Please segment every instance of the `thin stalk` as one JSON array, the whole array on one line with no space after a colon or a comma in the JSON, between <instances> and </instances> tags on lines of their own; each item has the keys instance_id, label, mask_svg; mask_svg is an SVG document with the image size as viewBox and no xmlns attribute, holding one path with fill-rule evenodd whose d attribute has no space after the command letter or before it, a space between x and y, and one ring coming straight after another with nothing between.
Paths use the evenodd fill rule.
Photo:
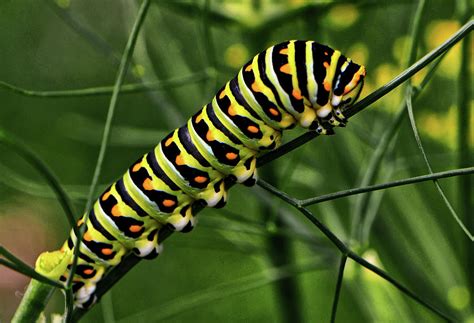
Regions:
<instances>
[{"instance_id":1,"label":"thin stalk","mask_svg":"<svg viewBox=\"0 0 474 323\"><path fill-rule=\"evenodd\" d=\"M432 168L420 138L416 124L413 111L412 100L411 87L409 86L407 90L407 94L406 101L409 118L410 122L417 145L423 157L425 163L430 174L434 174ZM433 182L440 195L447 207L453 217L468 238L472 241L474 241L474 237L472 234L459 217L450 203L440 185L436 179L433 179Z\"/></svg>"},{"instance_id":2,"label":"thin stalk","mask_svg":"<svg viewBox=\"0 0 474 323\"><path fill-rule=\"evenodd\" d=\"M468 139L472 137L473 127L471 122L473 113L470 107L472 96L472 72L469 70L473 63L471 46L472 44L472 36L468 35L461 46L460 69L458 79L458 88L460 89L458 95L458 105L457 124L458 131L457 135L458 165L462 167L473 165L472 148L473 142ZM473 181L472 177L464 177L459 179L458 185L460 213L469 231L474 232L474 208L472 194ZM465 248L465 260L466 272L470 273L474 267L474 251L472 242L467 241ZM463 4L465 6L463 15L467 18L472 14L473 5L471 0L465 0ZM474 291L474 275L470 274L467 278L468 290ZM474 308L474 297L471 293L471 308Z\"/></svg>"},{"instance_id":3,"label":"thin stalk","mask_svg":"<svg viewBox=\"0 0 474 323\"><path fill-rule=\"evenodd\" d=\"M280 311L280 316L284 322L303 322L301 303L301 296L297 277L290 276L275 283L275 293L279 303L277 307ZM291 239L280 235L270 235L266 241L268 249L268 256L273 266L277 267L295 262L294 256L292 248ZM277 230L284 228L285 224L282 220L281 215L278 214L278 209L274 209L268 202L261 206L261 210L260 214L263 214L267 223L271 218L273 227ZM278 175L272 166L264 168L262 177L270 178L274 181L278 181Z\"/></svg>"},{"instance_id":4,"label":"thin stalk","mask_svg":"<svg viewBox=\"0 0 474 323\"><path fill-rule=\"evenodd\" d=\"M113 119L118 100L118 96L126 73L129 66L138 35L147 13L150 4L150 0L144 0L141 5L135 22L129 37L122 57L109 106L99 153L97 161L84 212L85 215L84 222L87 222L88 216L88 211L91 208L102 167L110 138L110 133ZM85 226L83 226L75 243L74 258L68 279L66 284L68 287L72 287L72 282L77 264L80 248L85 230Z\"/></svg>"},{"instance_id":5,"label":"thin stalk","mask_svg":"<svg viewBox=\"0 0 474 323\"><path fill-rule=\"evenodd\" d=\"M48 98L57 98L80 97L106 95L113 94L114 86L105 86L79 89L65 90L59 90L45 91L25 89L2 81L0 81L0 87L14 92L18 94L31 97ZM177 87L205 80L209 78L210 72L209 70L205 70L188 75L160 81L141 83L123 84L120 89L121 94L125 94L145 92L156 91Z\"/></svg>"},{"instance_id":6,"label":"thin stalk","mask_svg":"<svg viewBox=\"0 0 474 323\"><path fill-rule=\"evenodd\" d=\"M379 276L390 283L406 295L411 298L424 307L446 320L452 321L454 320L441 311L418 296L416 294L393 278L381 269L371 264L361 257L356 254L349 248L328 228L313 215L311 211L297 203L291 197L289 200L287 195L264 181L259 181L257 185L268 191L285 201L286 201L298 210L320 230L340 251L344 255L352 259L361 265Z\"/></svg>"},{"instance_id":7,"label":"thin stalk","mask_svg":"<svg viewBox=\"0 0 474 323\"><path fill-rule=\"evenodd\" d=\"M392 80L367 96L355 104L342 111L345 117L348 118L361 111L369 106L413 76L431 62L448 50L470 33L474 27L474 21L472 19L466 23L454 34L445 42L427 54L415 63L405 70Z\"/></svg>"},{"instance_id":8,"label":"thin stalk","mask_svg":"<svg viewBox=\"0 0 474 323\"><path fill-rule=\"evenodd\" d=\"M6 133L4 130L0 129L0 142L6 145L16 153L22 157L40 173L45 179L47 184L51 187L64 211L70 225L76 234L78 233L76 226L76 221L74 215L75 211L70 198L54 174L44 162L29 148L11 135Z\"/></svg>"},{"instance_id":9,"label":"thin stalk","mask_svg":"<svg viewBox=\"0 0 474 323\"><path fill-rule=\"evenodd\" d=\"M466 168L458 169L434 173L398 180L393 181L385 183L350 189L306 199L300 201L300 205L305 206L313 205L319 203L353 195L379 190L400 186L416 183L434 180L436 179L445 178L462 175L468 175L474 173L474 167L468 167Z\"/></svg>"},{"instance_id":10,"label":"thin stalk","mask_svg":"<svg viewBox=\"0 0 474 323\"><path fill-rule=\"evenodd\" d=\"M338 276L337 280L335 293L333 302L331 318L331 323L335 323L337 311L337 309L340 297L340 293L342 285L345 267L347 256L345 255L341 255L340 263L339 265Z\"/></svg>"},{"instance_id":11,"label":"thin stalk","mask_svg":"<svg viewBox=\"0 0 474 323\"><path fill-rule=\"evenodd\" d=\"M22 274L44 284L49 288L54 287L61 288L65 288L61 284L46 277L38 273L32 268L26 264L20 261L20 262L8 260L0 258L0 265L4 266L12 270Z\"/></svg>"},{"instance_id":12,"label":"thin stalk","mask_svg":"<svg viewBox=\"0 0 474 323\"><path fill-rule=\"evenodd\" d=\"M363 177L361 185L368 185L372 183L376 177L380 168L383 159L391 143L396 141L397 137L397 132L403 119L405 107L403 106L389 128L383 134L382 139L379 143L373 156L371 156L370 165ZM363 242L363 234L362 232L364 227L369 228L365 224L365 220L363 217L366 213L370 201L371 195L369 194L357 199L354 207L355 211L351 223L351 228L350 237ZM412 40L409 48L408 57L406 64L408 67L416 61L416 56L420 33L420 26L421 18L423 14L425 6L425 0L419 0L413 17L413 21L410 34Z\"/></svg>"}]
</instances>

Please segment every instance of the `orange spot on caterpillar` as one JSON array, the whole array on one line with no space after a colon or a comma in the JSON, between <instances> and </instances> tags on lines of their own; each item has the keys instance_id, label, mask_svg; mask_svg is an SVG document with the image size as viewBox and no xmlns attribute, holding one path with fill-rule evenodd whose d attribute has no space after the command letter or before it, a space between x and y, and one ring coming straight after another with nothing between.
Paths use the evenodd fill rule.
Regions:
<instances>
[{"instance_id":1,"label":"orange spot on caterpillar","mask_svg":"<svg viewBox=\"0 0 474 323\"><path fill-rule=\"evenodd\" d=\"M83 273L86 275L90 275L94 272L93 269L86 269L82 271L84 272Z\"/></svg>"},{"instance_id":2,"label":"orange spot on caterpillar","mask_svg":"<svg viewBox=\"0 0 474 323\"><path fill-rule=\"evenodd\" d=\"M120 212L118 204L117 204L113 206L111 210L111 212L112 216L116 217L120 216Z\"/></svg>"},{"instance_id":3,"label":"orange spot on caterpillar","mask_svg":"<svg viewBox=\"0 0 474 323\"><path fill-rule=\"evenodd\" d=\"M81 218L77 221L77 225L79 226L83 224L84 223L84 219L82 218Z\"/></svg>"},{"instance_id":4,"label":"orange spot on caterpillar","mask_svg":"<svg viewBox=\"0 0 474 323\"><path fill-rule=\"evenodd\" d=\"M247 130L252 133L254 133L254 134L259 132L259 130L256 126L250 125L252 126L248 126Z\"/></svg>"},{"instance_id":5,"label":"orange spot on caterpillar","mask_svg":"<svg viewBox=\"0 0 474 323\"><path fill-rule=\"evenodd\" d=\"M289 64L286 64L280 67L280 71L287 74L291 74L291 69Z\"/></svg>"},{"instance_id":6,"label":"orange spot on caterpillar","mask_svg":"<svg viewBox=\"0 0 474 323\"><path fill-rule=\"evenodd\" d=\"M226 152L226 158L229 160L235 160L238 156L238 154L232 152L228 152L227 154Z\"/></svg>"},{"instance_id":7,"label":"orange spot on caterpillar","mask_svg":"<svg viewBox=\"0 0 474 323\"><path fill-rule=\"evenodd\" d=\"M138 163L134 165L132 169L132 172L137 172L141 167L141 163ZM110 196L110 193L109 194ZM104 196L105 198L105 195Z\"/></svg>"},{"instance_id":8,"label":"orange spot on caterpillar","mask_svg":"<svg viewBox=\"0 0 474 323\"><path fill-rule=\"evenodd\" d=\"M261 92L261 90L259 86L255 81L254 83L252 83L251 87L252 91L257 92Z\"/></svg>"},{"instance_id":9,"label":"orange spot on caterpillar","mask_svg":"<svg viewBox=\"0 0 474 323\"><path fill-rule=\"evenodd\" d=\"M169 199L165 199L165 201L164 199L162 203L163 205L163 206L167 207L171 207L175 205L176 204L175 201Z\"/></svg>"},{"instance_id":10,"label":"orange spot on caterpillar","mask_svg":"<svg viewBox=\"0 0 474 323\"><path fill-rule=\"evenodd\" d=\"M228 109L228 114L231 116L235 116L236 114L236 112L233 106L231 104Z\"/></svg>"},{"instance_id":11,"label":"orange spot on caterpillar","mask_svg":"<svg viewBox=\"0 0 474 323\"><path fill-rule=\"evenodd\" d=\"M327 62L323 62L323 65L326 69L329 68L329 63Z\"/></svg>"},{"instance_id":12,"label":"orange spot on caterpillar","mask_svg":"<svg viewBox=\"0 0 474 323\"><path fill-rule=\"evenodd\" d=\"M269 111L273 116L278 116L279 114L278 110L274 108L270 108Z\"/></svg>"},{"instance_id":13,"label":"orange spot on caterpillar","mask_svg":"<svg viewBox=\"0 0 474 323\"><path fill-rule=\"evenodd\" d=\"M102 254L107 256L112 254L113 250L110 248L104 248L102 249L101 250Z\"/></svg>"},{"instance_id":14,"label":"orange spot on caterpillar","mask_svg":"<svg viewBox=\"0 0 474 323\"><path fill-rule=\"evenodd\" d=\"M176 165L181 166L179 165L183 165L185 164L182 156L181 155L177 155L175 161Z\"/></svg>"},{"instance_id":15,"label":"orange spot on caterpillar","mask_svg":"<svg viewBox=\"0 0 474 323\"><path fill-rule=\"evenodd\" d=\"M331 89L331 84L327 81L326 80L323 82L324 88L325 90L329 92Z\"/></svg>"},{"instance_id":16,"label":"orange spot on caterpillar","mask_svg":"<svg viewBox=\"0 0 474 323\"><path fill-rule=\"evenodd\" d=\"M143 182L143 185L142 185L145 190L149 191L154 189L153 186L152 180L150 178L146 178Z\"/></svg>"},{"instance_id":17,"label":"orange spot on caterpillar","mask_svg":"<svg viewBox=\"0 0 474 323\"><path fill-rule=\"evenodd\" d=\"M142 227L139 225L132 225L129 227L129 231L135 233L140 231Z\"/></svg>"},{"instance_id":18,"label":"orange spot on caterpillar","mask_svg":"<svg viewBox=\"0 0 474 323\"><path fill-rule=\"evenodd\" d=\"M196 118L196 123L200 123L201 122L203 118L202 119L202 114L199 114Z\"/></svg>"},{"instance_id":19,"label":"orange spot on caterpillar","mask_svg":"<svg viewBox=\"0 0 474 323\"><path fill-rule=\"evenodd\" d=\"M328 56L329 55L327 51L325 51L324 54L326 56Z\"/></svg>"},{"instance_id":20,"label":"orange spot on caterpillar","mask_svg":"<svg viewBox=\"0 0 474 323\"><path fill-rule=\"evenodd\" d=\"M102 201L105 201L110 197L111 193L109 190L108 192L104 193L102 197Z\"/></svg>"},{"instance_id":21,"label":"orange spot on caterpillar","mask_svg":"<svg viewBox=\"0 0 474 323\"><path fill-rule=\"evenodd\" d=\"M248 72L252 71L252 65L250 65L252 64L248 65L245 69L246 72Z\"/></svg>"},{"instance_id":22,"label":"orange spot on caterpillar","mask_svg":"<svg viewBox=\"0 0 474 323\"><path fill-rule=\"evenodd\" d=\"M221 93L219 95L219 99L223 99L226 95L225 91L221 91Z\"/></svg>"},{"instance_id":23,"label":"orange spot on caterpillar","mask_svg":"<svg viewBox=\"0 0 474 323\"><path fill-rule=\"evenodd\" d=\"M206 182L207 180L207 178L203 176L196 176L194 179L194 181L201 184Z\"/></svg>"},{"instance_id":24,"label":"orange spot on caterpillar","mask_svg":"<svg viewBox=\"0 0 474 323\"><path fill-rule=\"evenodd\" d=\"M296 89L293 89L292 94L292 96L298 100L301 100L302 98L302 96L300 90Z\"/></svg>"},{"instance_id":25,"label":"orange spot on caterpillar","mask_svg":"<svg viewBox=\"0 0 474 323\"><path fill-rule=\"evenodd\" d=\"M284 55L288 55L288 48L284 48L280 50L279 53Z\"/></svg>"},{"instance_id":26,"label":"orange spot on caterpillar","mask_svg":"<svg viewBox=\"0 0 474 323\"><path fill-rule=\"evenodd\" d=\"M173 138L171 137L166 140L165 145L166 147L170 146L173 142Z\"/></svg>"},{"instance_id":27,"label":"orange spot on caterpillar","mask_svg":"<svg viewBox=\"0 0 474 323\"><path fill-rule=\"evenodd\" d=\"M215 140L215 139L211 131L208 131L206 135L206 139L207 141L211 141Z\"/></svg>"},{"instance_id":28,"label":"orange spot on caterpillar","mask_svg":"<svg viewBox=\"0 0 474 323\"><path fill-rule=\"evenodd\" d=\"M92 239L92 237L89 231L88 231L86 232L85 232L83 236L83 240L87 241L91 241Z\"/></svg>"}]
</instances>

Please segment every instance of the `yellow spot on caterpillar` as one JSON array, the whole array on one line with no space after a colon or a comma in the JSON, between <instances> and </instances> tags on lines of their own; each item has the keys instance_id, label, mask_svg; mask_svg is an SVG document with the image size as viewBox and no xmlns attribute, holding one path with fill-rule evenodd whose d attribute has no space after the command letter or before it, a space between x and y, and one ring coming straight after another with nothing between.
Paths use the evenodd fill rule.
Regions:
<instances>
[{"instance_id":1,"label":"yellow spot on caterpillar","mask_svg":"<svg viewBox=\"0 0 474 323\"><path fill-rule=\"evenodd\" d=\"M208 131L206 135L206 139L207 141L211 141L215 140L215 139L211 131Z\"/></svg>"},{"instance_id":2,"label":"yellow spot on caterpillar","mask_svg":"<svg viewBox=\"0 0 474 323\"><path fill-rule=\"evenodd\" d=\"M171 207L175 205L175 201L169 199L165 199L165 201L164 199L162 203L163 205L163 206L167 207Z\"/></svg>"},{"instance_id":3,"label":"yellow spot on caterpillar","mask_svg":"<svg viewBox=\"0 0 474 323\"><path fill-rule=\"evenodd\" d=\"M202 120L202 114L199 114L196 118L196 123L200 123Z\"/></svg>"},{"instance_id":4,"label":"yellow spot on caterpillar","mask_svg":"<svg viewBox=\"0 0 474 323\"><path fill-rule=\"evenodd\" d=\"M166 140L165 145L166 147L170 146L173 142L173 138L171 137Z\"/></svg>"},{"instance_id":5,"label":"yellow spot on caterpillar","mask_svg":"<svg viewBox=\"0 0 474 323\"><path fill-rule=\"evenodd\" d=\"M110 196L111 194L109 190L108 192L104 193L102 197L102 201L106 201Z\"/></svg>"},{"instance_id":6,"label":"yellow spot on caterpillar","mask_svg":"<svg viewBox=\"0 0 474 323\"><path fill-rule=\"evenodd\" d=\"M201 184L206 182L207 180L207 178L203 176L196 176L194 179L194 181Z\"/></svg>"},{"instance_id":7,"label":"yellow spot on caterpillar","mask_svg":"<svg viewBox=\"0 0 474 323\"><path fill-rule=\"evenodd\" d=\"M273 116L278 116L279 114L278 110L274 108L270 108L269 111Z\"/></svg>"},{"instance_id":8,"label":"yellow spot on caterpillar","mask_svg":"<svg viewBox=\"0 0 474 323\"><path fill-rule=\"evenodd\" d=\"M86 275L91 275L93 273L93 269L86 269L82 271L84 272L83 273Z\"/></svg>"},{"instance_id":9,"label":"yellow spot on caterpillar","mask_svg":"<svg viewBox=\"0 0 474 323\"><path fill-rule=\"evenodd\" d=\"M252 65L250 65L252 64L248 65L245 69L246 72L248 72L252 71Z\"/></svg>"},{"instance_id":10,"label":"yellow spot on caterpillar","mask_svg":"<svg viewBox=\"0 0 474 323\"><path fill-rule=\"evenodd\" d=\"M102 249L101 250L102 254L107 256L112 254L113 250L110 248L104 248Z\"/></svg>"},{"instance_id":11,"label":"yellow spot on caterpillar","mask_svg":"<svg viewBox=\"0 0 474 323\"><path fill-rule=\"evenodd\" d=\"M229 160L234 160L239 156L235 153L231 152L227 153L226 154L226 158Z\"/></svg>"},{"instance_id":12,"label":"yellow spot on caterpillar","mask_svg":"<svg viewBox=\"0 0 474 323\"><path fill-rule=\"evenodd\" d=\"M153 186L152 180L150 178L146 178L143 182L143 187L144 189L149 191L154 189Z\"/></svg>"},{"instance_id":13,"label":"yellow spot on caterpillar","mask_svg":"<svg viewBox=\"0 0 474 323\"><path fill-rule=\"evenodd\" d=\"M302 98L302 96L300 90L296 89L293 89L292 94L292 96L298 100L301 100Z\"/></svg>"},{"instance_id":14,"label":"yellow spot on caterpillar","mask_svg":"<svg viewBox=\"0 0 474 323\"><path fill-rule=\"evenodd\" d=\"M248 126L247 130L250 132L255 134L259 132L259 130L256 126L250 125L252 126Z\"/></svg>"},{"instance_id":15,"label":"yellow spot on caterpillar","mask_svg":"<svg viewBox=\"0 0 474 323\"><path fill-rule=\"evenodd\" d=\"M118 204L117 204L113 206L111 210L111 212L112 216L116 217L120 216L120 212Z\"/></svg>"},{"instance_id":16,"label":"yellow spot on caterpillar","mask_svg":"<svg viewBox=\"0 0 474 323\"><path fill-rule=\"evenodd\" d=\"M82 218L81 218L77 221L77 225L79 226L83 224L84 223L84 219Z\"/></svg>"},{"instance_id":17,"label":"yellow spot on caterpillar","mask_svg":"<svg viewBox=\"0 0 474 323\"><path fill-rule=\"evenodd\" d=\"M228 109L228 114L231 116L235 116L236 114L236 112L233 106L231 104Z\"/></svg>"},{"instance_id":18,"label":"yellow spot on caterpillar","mask_svg":"<svg viewBox=\"0 0 474 323\"><path fill-rule=\"evenodd\" d=\"M180 166L185 164L183 159L181 155L178 155L175 160L176 165Z\"/></svg>"},{"instance_id":19,"label":"yellow spot on caterpillar","mask_svg":"<svg viewBox=\"0 0 474 323\"><path fill-rule=\"evenodd\" d=\"M142 227L139 225L132 225L129 227L129 231L135 233L140 231Z\"/></svg>"},{"instance_id":20,"label":"yellow spot on caterpillar","mask_svg":"<svg viewBox=\"0 0 474 323\"><path fill-rule=\"evenodd\" d=\"M291 69L289 64L286 64L280 67L280 71L287 74L291 74Z\"/></svg>"},{"instance_id":21,"label":"yellow spot on caterpillar","mask_svg":"<svg viewBox=\"0 0 474 323\"><path fill-rule=\"evenodd\" d=\"M222 99L226 96L225 91L222 91L219 95L219 99Z\"/></svg>"},{"instance_id":22,"label":"yellow spot on caterpillar","mask_svg":"<svg viewBox=\"0 0 474 323\"><path fill-rule=\"evenodd\" d=\"M288 55L288 48L284 48L280 50L279 53L284 55Z\"/></svg>"}]
</instances>

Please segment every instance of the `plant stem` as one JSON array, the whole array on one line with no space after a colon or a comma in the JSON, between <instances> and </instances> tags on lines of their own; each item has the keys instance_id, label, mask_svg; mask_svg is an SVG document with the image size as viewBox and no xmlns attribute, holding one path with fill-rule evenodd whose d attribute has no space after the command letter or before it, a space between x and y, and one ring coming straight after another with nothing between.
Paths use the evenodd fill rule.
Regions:
<instances>
[{"instance_id":1,"label":"plant stem","mask_svg":"<svg viewBox=\"0 0 474 323\"><path fill-rule=\"evenodd\" d=\"M42 91L25 89L2 81L0 82L0 88L4 88L21 95L33 97L46 98L57 98L78 97L82 97L104 95L109 95L113 93L114 86L109 86L86 88L81 89ZM193 83L208 79L211 70L207 70L198 72L185 76L177 77L165 80L143 83L134 83L122 85L120 90L121 94L155 91L182 86L191 83Z\"/></svg>"},{"instance_id":2,"label":"plant stem","mask_svg":"<svg viewBox=\"0 0 474 323\"><path fill-rule=\"evenodd\" d=\"M23 300L28 300L28 302L22 301L16 311L12 319L12 323L35 322L38 317L40 313L42 313L55 289L50 286L33 279L29 284L27 289L23 297Z\"/></svg>"}]
</instances>

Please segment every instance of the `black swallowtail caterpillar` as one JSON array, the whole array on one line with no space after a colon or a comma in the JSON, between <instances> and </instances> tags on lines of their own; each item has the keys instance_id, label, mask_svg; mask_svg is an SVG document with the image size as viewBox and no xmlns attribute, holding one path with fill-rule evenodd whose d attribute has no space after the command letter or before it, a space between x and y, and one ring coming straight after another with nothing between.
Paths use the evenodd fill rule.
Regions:
<instances>
[{"instance_id":1,"label":"black swallowtail caterpillar","mask_svg":"<svg viewBox=\"0 0 474 323\"><path fill-rule=\"evenodd\" d=\"M352 105L357 99L363 86L366 68L353 62L338 51L312 41L296 41L280 42L257 55L240 69L238 74L217 92L216 96L181 127L172 131L150 152L134 163L118 181L113 184L101 195L87 215L78 221L78 227L86 226L80 249L78 264L73 283L75 306L88 307L96 301L95 293L96 285L112 267L117 266L125 255L131 252L142 258L155 258L162 248L158 235L159 229L166 225L177 231L189 232L197 222L192 213L192 206L197 200L211 207L223 207L227 199L227 189L225 179L231 177L237 182L250 186L256 182L256 157L262 152L272 150L279 146L283 130L292 128L297 124L323 134L333 134L333 126L344 126L344 118L340 108ZM55 253L59 264L52 278L66 283L71 266L76 237L73 231L59 251L52 253L43 253L36 264L49 260Z\"/></svg>"}]
</instances>

